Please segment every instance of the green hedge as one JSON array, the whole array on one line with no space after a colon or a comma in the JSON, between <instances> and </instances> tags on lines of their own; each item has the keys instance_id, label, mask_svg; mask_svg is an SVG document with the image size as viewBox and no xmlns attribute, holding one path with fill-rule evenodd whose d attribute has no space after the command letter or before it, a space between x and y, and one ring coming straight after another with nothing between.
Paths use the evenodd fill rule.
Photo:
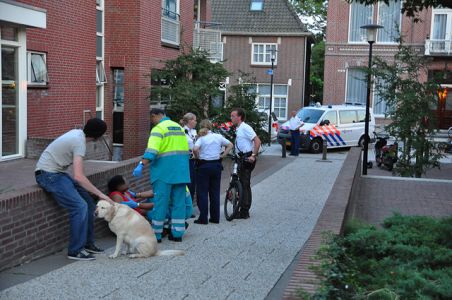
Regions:
<instances>
[{"instance_id":1,"label":"green hedge","mask_svg":"<svg viewBox=\"0 0 452 300\"><path fill-rule=\"evenodd\" d=\"M384 221L382 228L356 222L349 222L343 236L327 235L327 243L319 249L318 257L322 263L314 269L323 280L317 293L309 298L318 299L452 299L452 217L437 219L429 217L395 215ZM305 292L300 291L300 297L308 298Z\"/></svg>"}]
</instances>

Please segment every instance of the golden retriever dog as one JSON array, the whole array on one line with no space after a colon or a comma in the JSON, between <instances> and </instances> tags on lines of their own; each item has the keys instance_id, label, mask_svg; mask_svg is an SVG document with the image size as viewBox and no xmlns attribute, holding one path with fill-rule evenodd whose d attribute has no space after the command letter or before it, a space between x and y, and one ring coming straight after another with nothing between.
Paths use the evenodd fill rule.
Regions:
<instances>
[{"instance_id":1,"label":"golden retriever dog","mask_svg":"<svg viewBox=\"0 0 452 300\"><path fill-rule=\"evenodd\" d=\"M184 255L183 250L167 250L159 251L157 245L158 244L153 229L146 219L128 206L116 203L114 204L104 200L100 200L97 204L95 212L96 216L104 219L108 222L110 230L115 233L117 237L115 250L113 254L108 257L115 258L119 256L123 242L126 246L125 254L130 253L129 258L142 258L154 256L171 256Z\"/></svg>"}]
</instances>

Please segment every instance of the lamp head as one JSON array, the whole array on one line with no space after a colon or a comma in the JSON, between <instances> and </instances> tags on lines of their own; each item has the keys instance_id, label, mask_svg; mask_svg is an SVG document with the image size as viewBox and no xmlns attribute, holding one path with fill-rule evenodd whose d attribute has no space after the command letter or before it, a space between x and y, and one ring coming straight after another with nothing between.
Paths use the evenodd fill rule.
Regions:
<instances>
[{"instance_id":1,"label":"lamp head","mask_svg":"<svg viewBox=\"0 0 452 300\"><path fill-rule=\"evenodd\" d=\"M377 33L377 30L383 28L383 26L376 24L370 24L362 26L359 28L365 29L367 34L367 40L370 44L371 43L375 42Z\"/></svg>"}]
</instances>

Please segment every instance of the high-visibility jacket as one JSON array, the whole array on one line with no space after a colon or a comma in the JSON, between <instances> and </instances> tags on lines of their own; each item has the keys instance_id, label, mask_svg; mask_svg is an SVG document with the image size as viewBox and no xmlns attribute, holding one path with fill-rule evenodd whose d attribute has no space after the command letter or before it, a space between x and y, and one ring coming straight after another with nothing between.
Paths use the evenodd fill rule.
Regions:
<instances>
[{"instance_id":1,"label":"high-visibility jacket","mask_svg":"<svg viewBox=\"0 0 452 300\"><path fill-rule=\"evenodd\" d=\"M164 117L152 130L148 142L147 148L143 157L144 158L150 160L150 170L151 184L157 180L160 180L166 183L171 184L190 183L189 166L189 148L185 133L180 125L166 117Z\"/></svg>"}]
</instances>

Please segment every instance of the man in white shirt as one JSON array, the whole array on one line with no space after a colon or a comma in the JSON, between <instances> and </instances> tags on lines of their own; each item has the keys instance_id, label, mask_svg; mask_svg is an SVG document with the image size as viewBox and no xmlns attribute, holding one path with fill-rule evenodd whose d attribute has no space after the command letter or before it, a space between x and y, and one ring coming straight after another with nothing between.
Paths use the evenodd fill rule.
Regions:
<instances>
[{"instance_id":1,"label":"man in white shirt","mask_svg":"<svg viewBox=\"0 0 452 300\"><path fill-rule=\"evenodd\" d=\"M236 127L236 136L235 147L236 153L241 153L246 157L246 161L244 162L240 171L240 180L243 186L243 194L238 218L246 219L250 217L249 212L252 203L251 178L251 173L255 167L256 159L261 143L259 138L251 126L245 123L246 116L244 110L241 108L234 108L231 112L231 121Z\"/></svg>"},{"instance_id":2,"label":"man in white shirt","mask_svg":"<svg viewBox=\"0 0 452 300\"><path fill-rule=\"evenodd\" d=\"M289 124L291 136L291 156L298 156L300 151L299 149L300 147L300 132L299 130L303 123L297 115L295 110L291 112L291 117L289 121Z\"/></svg>"}]
</instances>

